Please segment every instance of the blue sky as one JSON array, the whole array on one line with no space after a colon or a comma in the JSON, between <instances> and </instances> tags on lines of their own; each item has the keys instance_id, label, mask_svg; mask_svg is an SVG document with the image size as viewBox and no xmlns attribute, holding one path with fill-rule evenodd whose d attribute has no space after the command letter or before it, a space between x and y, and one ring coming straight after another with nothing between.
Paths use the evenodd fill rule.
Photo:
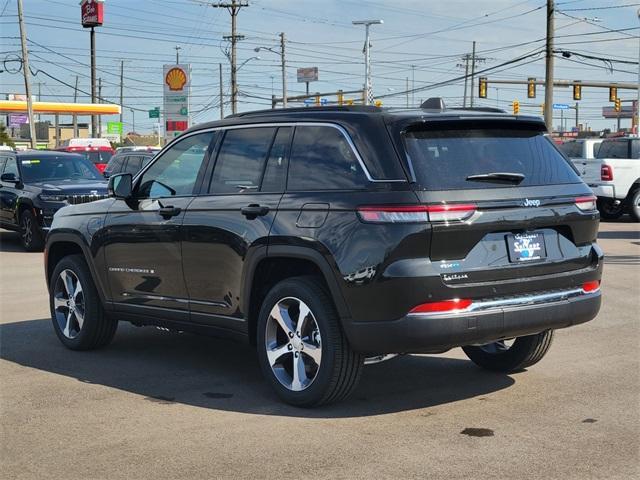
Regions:
<instances>
[{"instance_id":1,"label":"blue sky","mask_svg":"<svg viewBox=\"0 0 640 480\"><path fill-rule=\"evenodd\" d=\"M479 56L485 59L478 69L489 68L544 49L545 0L369 0L250 0L250 6L241 10L238 19L238 32L247 36L238 49L239 63L257 55L261 58L249 60L238 73L241 96L240 110L269 108L271 93L281 94L279 56L268 51L253 52L259 46L279 49L279 32L286 32L289 94L304 93L304 84L295 83L297 67L318 66L321 80L311 85L312 91L354 90L362 87L364 28L351 25L353 19L383 18L385 24L372 27L373 86L375 96L392 95L384 98L384 106L404 106L406 82L419 89L463 75L460 57L470 52L475 39ZM192 109L196 123L218 118L218 64L222 62L226 95L229 91L229 63L223 52L227 44L220 37L230 32L230 18L226 9L214 9L201 0L106 0L105 25L97 31L98 76L103 78L103 97L117 101L119 97L119 62L125 60L125 131L131 130L132 109L136 109L136 130L151 131L154 120L148 120L146 111L162 104L162 64L175 62L175 45L180 46L181 63L192 63L193 73ZM637 62L639 23L637 13L640 3L629 0L559 0L556 20L557 48L592 56ZM89 34L80 25L78 0L23 0L30 43L32 69L43 71L72 86L78 74L80 90L89 91ZM569 59L556 59L556 79L637 82L637 64L613 63L573 56ZM0 0L0 52L7 71L12 71L17 64L10 61L20 52L15 0ZM544 90L538 86L538 99L527 100L525 87L503 85L489 88L489 98L475 103L510 108L512 100L520 100L522 112L539 114ZM606 89L585 88L580 106L582 120L595 128L612 127L612 120L601 120L601 107L609 104ZM542 53L486 75L490 78L511 79L544 78L544 58ZM33 80L40 83L43 100L72 101L73 89L40 73ZM462 104L463 82L414 93L413 102L433 96L443 96L448 105ZM24 92L21 74L0 73L0 94ZM570 88L555 90L555 102L573 103ZM635 91L619 91L621 99L635 98ZM78 101L86 101L88 97L80 92Z\"/></svg>"}]
</instances>

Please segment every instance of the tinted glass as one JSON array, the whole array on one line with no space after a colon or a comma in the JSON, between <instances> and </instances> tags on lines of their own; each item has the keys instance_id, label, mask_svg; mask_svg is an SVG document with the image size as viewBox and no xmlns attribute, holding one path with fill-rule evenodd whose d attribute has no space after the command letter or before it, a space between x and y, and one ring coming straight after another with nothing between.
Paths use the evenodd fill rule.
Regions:
<instances>
[{"instance_id":1,"label":"tinted glass","mask_svg":"<svg viewBox=\"0 0 640 480\"><path fill-rule=\"evenodd\" d=\"M341 132L337 128L321 126L297 126L295 131L290 158L289 177L287 189L300 191L346 189L361 189L367 185L367 179L351 147Z\"/></svg>"},{"instance_id":2,"label":"tinted glass","mask_svg":"<svg viewBox=\"0 0 640 480\"><path fill-rule=\"evenodd\" d=\"M20 155L19 160L22 173L22 178L25 183L52 180L77 179L98 179L103 180L103 178L91 163L86 160L82 155L66 154L40 156L34 154L32 155Z\"/></svg>"},{"instance_id":3,"label":"tinted glass","mask_svg":"<svg viewBox=\"0 0 640 480\"><path fill-rule=\"evenodd\" d=\"M162 154L144 173L138 185L137 194L139 198L154 198L178 195L193 195L198 174L202 166L208 148L216 132L206 132L190 136L176 143Z\"/></svg>"},{"instance_id":4,"label":"tinted glass","mask_svg":"<svg viewBox=\"0 0 640 480\"><path fill-rule=\"evenodd\" d=\"M621 159L630 158L629 145L630 142L627 138L622 140L606 140L602 142L599 149L597 153L597 158L619 158Z\"/></svg>"},{"instance_id":5,"label":"tinted glass","mask_svg":"<svg viewBox=\"0 0 640 480\"><path fill-rule=\"evenodd\" d=\"M6 161L5 167L3 173L12 173L17 177L19 177L19 174L17 165L17 161L15 157L9 157Z\"/></svg>"},{"instance_id":6,"label":"tinted glass","mask_svg":"<svg viewBox=\"0 0 640 480\"><path fill-rule=\"evenodd\" d=\"M4 167L6 162L6 157L0 156L0 174L4 173L3 172Z\"/></svg>"},{"instance_id":7,"label":"tinted glass","mask_svg":"<svg viewBox=\"0 0 640 480\"><path fill-rule=\"evenodd\" d=\"M123 173L128 173L135 174L141 169L142 165L142 158L138 156L128 156L128 160L125 166Z\"/></svg>"},{"instance_id":8,"label":"tinted glass","mask_svg":"<svg viewBox=\"0 0 640 480\"><path fill-rule=\"evenodd\" d=\"M113 174L115 173L119 173L122 171L124 163L126 156L121 155L117 155L112 157L105 169L105 173Z\"/></svg>"},{"instance_id":9,"label":"tinted glass","mask_svg":"<svg viewBox=\"0 0 640 480\"><path fill-rule=\"evenodd\" d=\"M269 154L261 187L261 191L266 192L283 192L286 184L287 160L287 152L289 144L292 127L283 127L279 128Z\"/></svg>"},{"instance_id":10,"label":"tinted glass","mask_svg":"<svg viewBox=\"0 0 640 480\"><path fill-rule=\"evenodd\" d=\"M444 129L410 131L404 135L404 142L418 182L423 188L432 190L469 189L510 187L511 185L466 180L467 176L500 172L523 174L524 179L519 186L576 183L581 181L571 166L542 133L538 131L499 129L486 129L450 130Z\"/></svg>"},{"instance_id":11,"label":"tinted glass","mask_svg":"<svg viewBox=\"0 0 640 480\"><path fill-rule=\"evenodd\" d=\"M559 145L559 149L568 157L573 158L583 158L583 143L573 140L569 141L563 143L563 144Z\"/></svg>"},{"instance_id":12,"label":"tinted glass","mask_svg":"<svg viewBox=\"0 0 640 480\"><path fill-rule=\"evenodd\" d=\"M259 189L265 161L275 132L275 128L241 128L243 129L227 130L217 158L209 191L213 193L249 193Z\"/></svg>"},{"instance_id":13,"label":"tinted glass","mask_svg":"<svg viewBox=\"0 0 640 480\"><path fill-rule=\"evenodd\" d=\"M78 152L83 155L90 161L95 164L95 163L99 163L101 164L108 163L112 156L112 153L107 151L93 151L89 152Z\"/></svg>"}]
</instances>

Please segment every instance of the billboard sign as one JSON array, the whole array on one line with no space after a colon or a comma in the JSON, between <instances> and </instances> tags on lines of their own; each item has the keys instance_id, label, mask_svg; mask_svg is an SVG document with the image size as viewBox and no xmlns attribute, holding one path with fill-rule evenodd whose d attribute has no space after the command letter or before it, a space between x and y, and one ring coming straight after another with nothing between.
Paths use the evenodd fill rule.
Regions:
<instances>
[{"instance_id":1,"label":"billboard sign","mask_svg":"<svg viewBox=\"0 0 640 480\"><path fill-rule=\"evenodd\" d=\"M11 127L19 127L24 124L28 124L29 123L27 114L14 113L8 115L8 126Z\"/></svg>"},{"instance_id":2,"label":"billboard sign","mask_svg":"<svg viewBox=\"0 0 640 480\"><path fill-rule=\"evenodd\" d=\"M188 64L174 65L164 65L163 72L163 87L165 134L166 139L170 140L176 137L189 128L190 121L189 116L190 108L191 66Z\"/></svg>"},{"instance_id":3,"label":"billboard sign","mask_svg":"<svg viewBox=\"0 0 640 480\"><path fill-rule=\"evenodd\" d=\"M80 2L81 10L81 21L84 28L99 26L103 25L104 11L104 0L83 0Z\"/></svg>"},{"instance_id":4,"label":"billboard sign","mask_svg":"<svg viewBox=\"0 0 640 480\"><path fill-rule=\"evenodd\" d=\"M609 107L607 106L602 108L602 114L604 118L616 118L629 119L633 118L634 109L633 105L626 105L621 107L621 111L617 113L613 107Z\"/></svg>"},{"instance_id":5,"label":"billboard sign","mask_svg":"<svg viewBox=\"0 0 640 480\"><path fill-rule=\"evenodd\" d=\"M318 79L318 67L308 67L304 68L297 68L297 83L305 83L319 80Z\"/></svg>"},{"instance_id":6,"label":"billboard sign","mask_svg":"<svg viewBox=\"0 0 640 480\"><path fill-rule=\"evenodd\" d=\"M117 135L121 135L123 130L122 123L113 121L114 122L107 122L107 133L110 134Z\"/></svg>"}]
</instances>

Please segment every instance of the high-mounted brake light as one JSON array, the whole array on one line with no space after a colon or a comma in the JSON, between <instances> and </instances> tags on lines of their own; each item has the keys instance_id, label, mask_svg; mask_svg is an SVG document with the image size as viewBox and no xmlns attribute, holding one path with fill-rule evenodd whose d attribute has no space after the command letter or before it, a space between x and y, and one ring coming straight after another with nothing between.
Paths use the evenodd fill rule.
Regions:
<instances>
[{"instance_id":1,"label":"high-mounted brake light","mask_svg":"<svg viewBox=\"0 0 640 480\"><path fill-rule=\"evenodd\" d=\"M586 196L584 197L579 197L575 199L575 204L579 210L584 211L592 211L596 210L596 196Z\"/></svg>"},{"instance_id":2,"label":"high-mounted brake light","mask_svg":"<svg viewBox=\"0 0 640 480\"><path fill-rule=\"evenodd\" d=\"M436 313L441 312L453 312L463 310L467 308L472 304L472 300L468 299L453 299L441 301L432 302L421 304L413 308L408 314Z\"/></svg>"},{"instance_id":3,"label":"high-mounted brake light","mask_svg":"<svg viewBox=\"0 0 640 480\"><path fill-rule=\"evenodd\" d=\"M613 170L611 166L606 164L601 166L601 180L604 181L613 181Z\"/></svg>"},{"instance_id":4,"label":"high-mounted brake light","mask_svg":"<svg viewBox=\"0 0 640 480\"><path fill-rule=\"evenodd\" d=\"M583 283L582 288L582 290L586 293L591 293L596 291L600 289L600 281L596 280L597 281L591 281Z\"/></svg>"},{"instance_id":5,"label":"high-mounted brake light","mask_svg":"<svg viewBox=\"0 0 640 480\"><path fill-rule=\"evenodd\" d=\"M418 223L431 221L434 222L441 222L462 221L471 217L476 210L476 206L469 204L458 204L446 205L439 205L389 206L362 206L357 209L358 214L363 221L374 223Z\"/></svg>"}]
</instances>

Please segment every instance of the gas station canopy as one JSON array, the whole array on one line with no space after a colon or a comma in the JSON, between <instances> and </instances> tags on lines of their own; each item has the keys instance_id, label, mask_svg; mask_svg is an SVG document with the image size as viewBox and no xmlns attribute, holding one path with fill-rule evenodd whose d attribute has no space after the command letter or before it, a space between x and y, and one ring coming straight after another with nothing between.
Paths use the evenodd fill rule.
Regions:
<instances>
[{"instance_id":1,"label":"gas station canopy","mask_svg":"<svg viewBox=\"0 0 640 480\"><path fill-rule=\"evenodd\" d=\"M121 113L121 106L116 104L95 104L48 102L33 102L33 113L44 114L86 115L112 115ZM18 101L0 100L0 113L23 113L27 112L27 101Z\"/></svg>"}]
</instances>

